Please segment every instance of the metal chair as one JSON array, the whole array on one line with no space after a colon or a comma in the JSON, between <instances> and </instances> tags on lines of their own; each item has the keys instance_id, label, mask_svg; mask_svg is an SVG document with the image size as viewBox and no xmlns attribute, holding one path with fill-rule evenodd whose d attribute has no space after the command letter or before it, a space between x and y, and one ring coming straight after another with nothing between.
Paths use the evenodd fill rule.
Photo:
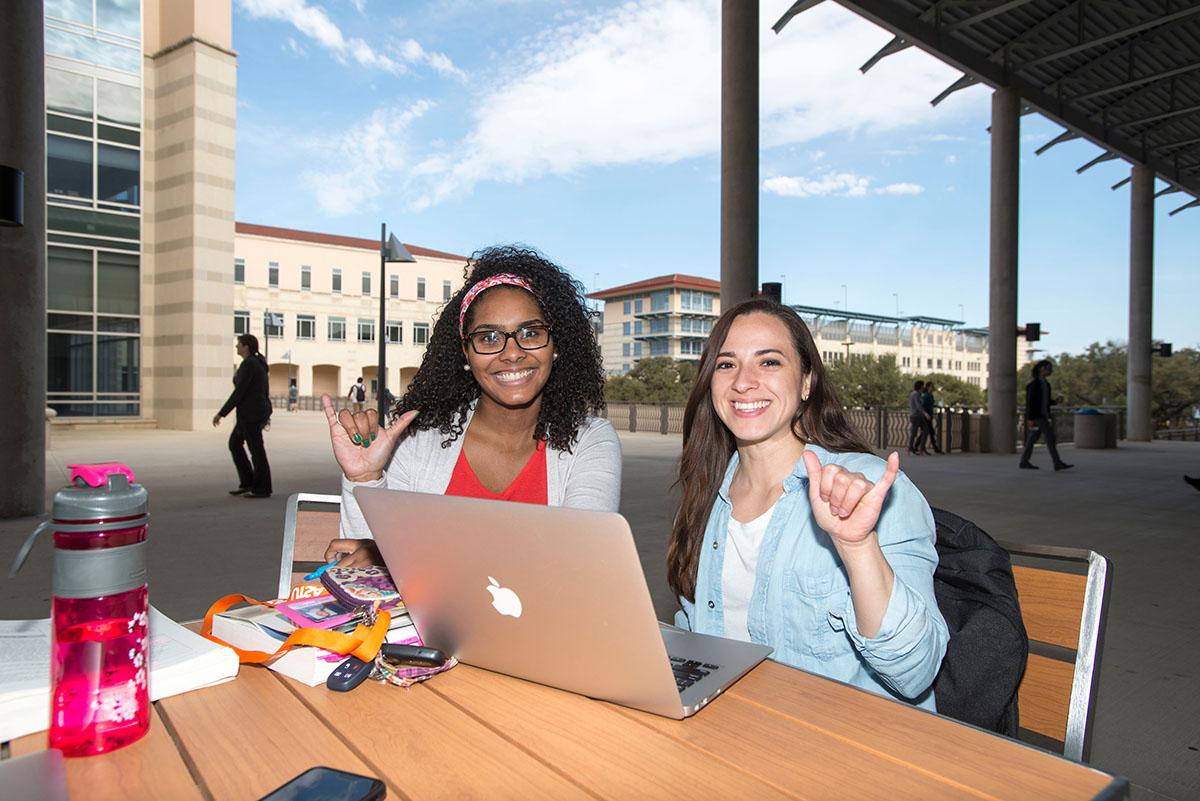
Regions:
<instances>
[{"instance_id":1,"label":"metal chair","mask_svg":"<svg viewBox=\"0 0 1200 801\"><path fill-rule=\"evenodd\" d=\"M1030 642L1029 660L1018 691L1020 739L1056 751L1073 760L1085 762L1088 756L1101 649L1111 577L1108 560L1092 550L1000 543L1011 555L1021 611Z\"/></svg>"},{"instance_id":2,"label":"metal chair","mask_svg":"<svg viewBox=\"0 0 1200 801\"><path fill-rule=\"evenodd\" d=\"M292 586L302 582L304 576L324 564L324 553L330 541L339 537L341 496L306 493L296 493L289 497L286 508L277 598L286 598Z\"/></svg>"}]
</instances>

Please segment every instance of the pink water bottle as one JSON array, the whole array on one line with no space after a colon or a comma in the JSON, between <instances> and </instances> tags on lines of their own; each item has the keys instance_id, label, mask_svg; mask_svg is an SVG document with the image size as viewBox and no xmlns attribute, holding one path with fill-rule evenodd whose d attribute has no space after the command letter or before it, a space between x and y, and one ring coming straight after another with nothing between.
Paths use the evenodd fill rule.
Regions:
<instances>
[{"instance_id":1,"label":"pink water bottle","mask_svg":"<svg viewBox=\"0 0 1200 801\"><path fill-rule=\"evenodd\" d=\"M69 757L99 754L118 749L141 738L149 730L150 704L148 689L149 608L146 567L147 495L145 488L135 483L132 471L122 464L71 465L71 486L59 490L54 497L52 519L38 528L54 532L51 669L51 698L49 744ZM39 531L26 542L29 547Z\"/></svg>"}]
</instances>

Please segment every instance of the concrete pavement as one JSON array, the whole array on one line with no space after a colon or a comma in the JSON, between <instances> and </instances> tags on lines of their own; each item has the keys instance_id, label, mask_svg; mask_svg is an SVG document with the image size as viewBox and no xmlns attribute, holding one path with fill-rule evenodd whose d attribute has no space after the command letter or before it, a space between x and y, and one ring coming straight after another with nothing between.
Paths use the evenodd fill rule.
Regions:
<instances>
[{"instance_id":1,"label":"concrete pavement","mask_svg":"<svg viewBox=\"0 0 1200 801\"><path fill-rule=\"evenodd\" d=\"M902 466L933 505L945 507L973 520L999 540L1091 548L1110 558L1114 575L1101 671L1092 755L1093 765L1131 778L1138 801L1200 798L1200 693L1197 685L1200 630L1196 613L1200 494L1180 480L1183 472L1200 473L1200 444L1176 442L1126 443L1116 451L1063 450L1076 469L1055 474L1043 449L1034 456L1041 471L1017 471L1017 457L974 454L904 458ZM151 495L151 593L154 603L177 620L197 617L218 596L235 591L266 599L274 592L285 500L294 491L338 493L340 479L329 449L324 418L319 412L278 413L266 439L274 476L275 496L262 501L227 496L237 480L224 443L232 423L223 420L221 429L196 432L133 430L57 431L46 462L50 494L66 481L66 463L117 460L131 465ZM668 619L676 607L665 583L665 542L675 503L670 490L681 441L654 434L622 434L624 469L622 513L630 520L659 617ZM0 585L5 618L48 615L50 542L39 545L20 575ZM7 564L36 519L0 520L0 558Z\"/></svg>"}]
</instances>

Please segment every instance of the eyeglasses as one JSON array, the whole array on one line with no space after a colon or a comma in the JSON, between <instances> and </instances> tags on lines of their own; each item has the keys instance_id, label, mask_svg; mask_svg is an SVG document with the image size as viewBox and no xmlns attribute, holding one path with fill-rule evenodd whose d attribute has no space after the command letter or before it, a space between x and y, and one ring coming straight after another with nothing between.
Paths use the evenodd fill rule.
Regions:
<instances>
[{"instance_id":1,"label":"eyeglasses","mask_svg":"<svg viewBox=\"0 0 1200 801\"><path fill-rule=\"evenodd\" d=\"M470 342L472 348L478 355L490 355L502 352L506 348L509 338L513 339L521 350L531 351L544 348L550 343L550 328L544 325L529 325L510 332L495 330L478 330L467 335L466 340Z\"/></svg>"}]
</instances>

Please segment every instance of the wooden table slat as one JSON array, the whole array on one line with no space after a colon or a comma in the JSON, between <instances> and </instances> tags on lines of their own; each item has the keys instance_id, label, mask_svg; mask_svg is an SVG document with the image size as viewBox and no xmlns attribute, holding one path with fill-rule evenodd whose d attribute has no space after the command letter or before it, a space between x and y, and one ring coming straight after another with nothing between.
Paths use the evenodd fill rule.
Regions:
<instances>
[{"instance_id":1,"label":"wooden table slat","mask_svg":"<svg viewBox=\"0 0 1200 801\"><path fill-rule=\"evenodd\" d=\"M91 801L123 801L150 797L148 788L154 788L154 795L159 798L183 801L203 801L203 796L162 719L155 708L149 732L137 742L104 755L65 759L69 798ZM47 746L47 732L40 732L10 742L11 755L15 757L44 750Z\"/></svg>"},{"instance_id":2,"label":"wooden table slat","mask_svg":"<svg viewBox=\"0 0 1200 801\"><path fill-rule=\"evenodd\" d=\"M165 699L158 704L186 754L204 780L213 801L244 801L262 796L307 769L322 765L359 774L376 775L376 771L364 762L265 668L244 665L235 681ZM389 797L403 797L394 795L395 788L389 786Z\"/></svg>"}]
</instances>

